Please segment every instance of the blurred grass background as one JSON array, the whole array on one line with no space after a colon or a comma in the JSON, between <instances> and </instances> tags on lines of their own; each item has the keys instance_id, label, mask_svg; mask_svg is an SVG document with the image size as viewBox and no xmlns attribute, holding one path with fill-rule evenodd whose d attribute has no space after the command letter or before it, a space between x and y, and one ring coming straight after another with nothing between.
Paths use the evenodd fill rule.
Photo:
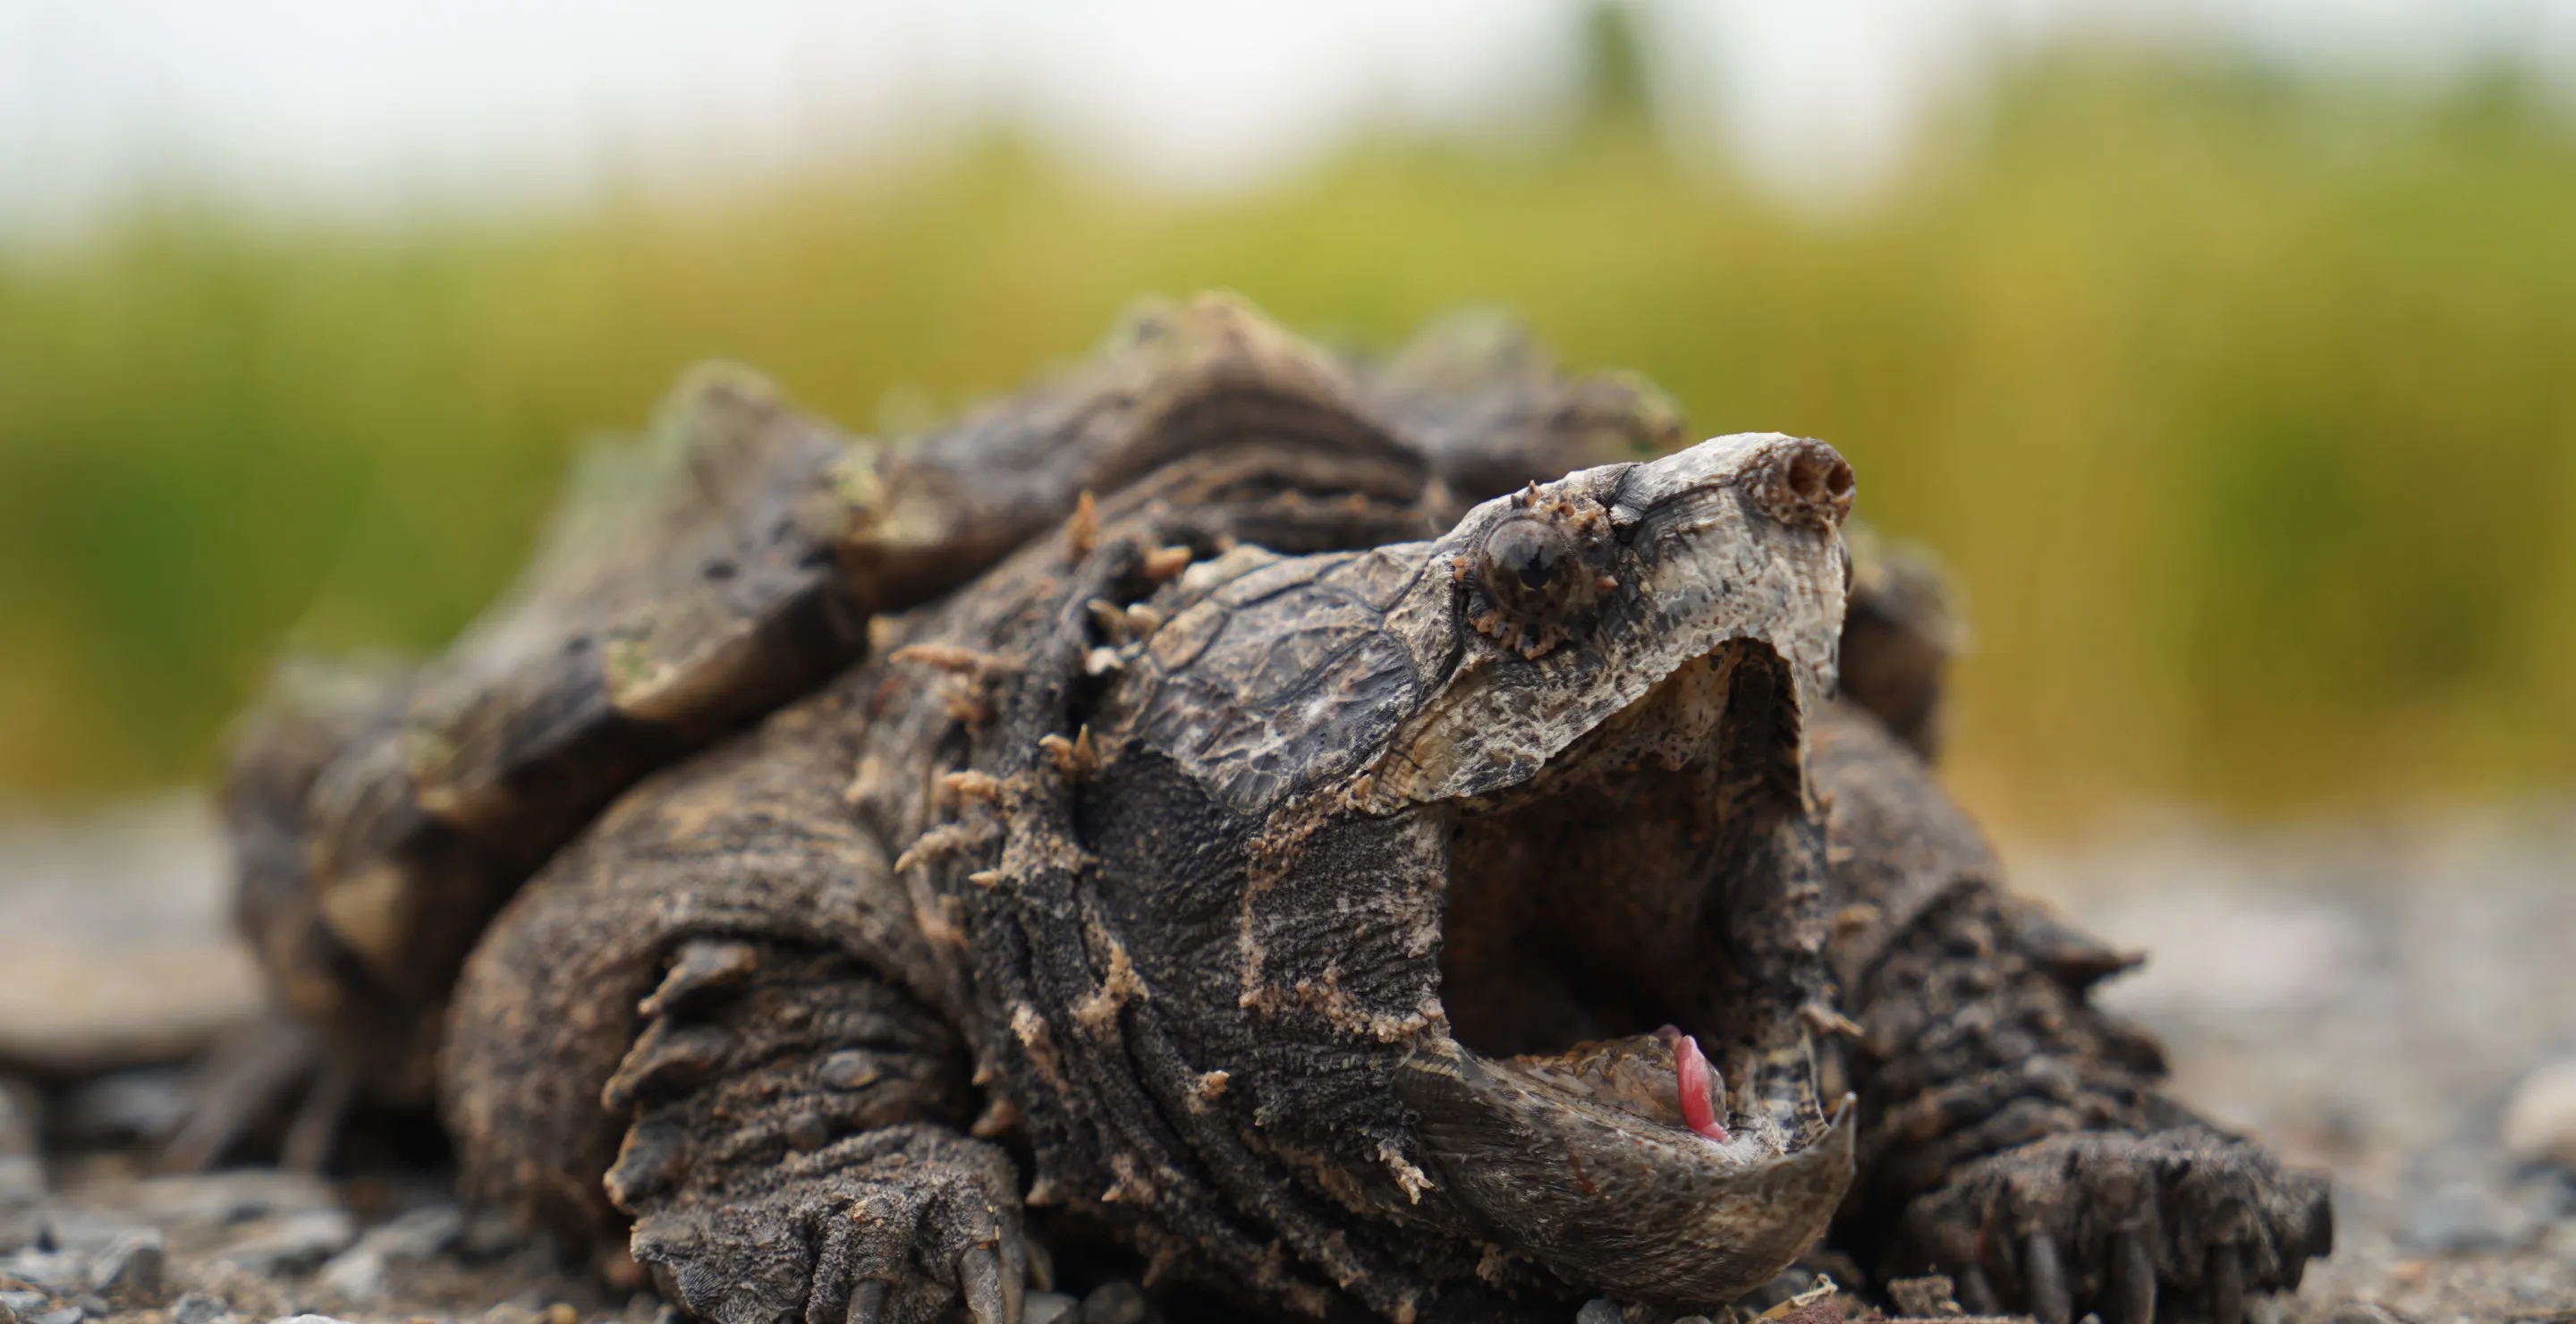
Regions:
<instances>
[{"instance_id":1,"label":"blurred grass background","mask_svg":"<svg viewBox=\"0 0 2576 1324\"><path fill-rule=\"evenodd\" d=\"M284 646L436 648L484 604L521 561L573 447L596 429L635 426L685 363L716 355L756 364L807 404L859 429L911 430L1087 348L1138 293L1233 287L1300 329L1377 344L1462 301L1514 310L1571 365L1638 368L1679 397L1697 434L1770 428L1829 438L1855 461L1868 518L1940 551L1964 588L1977 646L1957 681L1952 773L1975 806L2017 831L2064 831L2136 799L2191 799L2254 815L2516 794L2576 775L2576 121L2542 89L2503 75L2434 89L2269 73L2244 65L2071 50L2032 59L2003 79L1985 113L1955 117L1904 182L1857 214L1818 218L1669 152L1616 78L1544 142L1371 136L1290 180L1217 200L1111 187L1005 134L703 201L637 195L545 217L294 223L170 200L73 241L0 251L0 803L69 804L207 774L224 727Z\"/></svg>"}]
</instances>

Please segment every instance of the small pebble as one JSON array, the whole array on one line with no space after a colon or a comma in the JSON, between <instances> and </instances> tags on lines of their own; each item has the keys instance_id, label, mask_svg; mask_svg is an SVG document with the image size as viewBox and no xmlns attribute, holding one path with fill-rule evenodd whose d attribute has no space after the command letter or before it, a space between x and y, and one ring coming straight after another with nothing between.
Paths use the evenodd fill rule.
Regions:
<instances>
[{"instance_id":1,"label":"small pebble","mask_svg":"<svg viewBox=\"0 0 2576 1324\"><path fill-rule=\"evenodd\" d=\"M1072 1324L1081 1304L1072 1297L1056 1292L1039 1290L1025 1293L1022 1324Z\"/></svg>"},{"instance_id":2,"label":"small pebble","mask_svg":"<svg viewBox=\"0 0 2576 1324\"><path fill-rule=\"evenodd\" d=\"M325 1263L316 1276L316 1285L352 1302L370 1302L382 1295L388 1286L390 1274L386 1255L364 1244L336 1255Z\"/></svg>"},{"instance_id":3,"label":"small pebble","mask_svg":"<svg viewBox=\"0 0 2576 1324\"><path fill-rule=\"evenodd\" d=\"M122 1299L157 1298L162 1292L167 1253L162 1235L155 1229L122 1238L95 1260L91 1267L91 1282L97 1291Z\"/></svg>"},{"instance_id":4,"label":"small pebble","mask_svg":"<svg viewBox=\"0 0 2576 1324\"><path fill-rule=\"evenodd\" d=\"M1081 1309L1081 1324L1142 1324L1146 1316L1148 1301L1141 1289L1135 1283L1123 1280L1113 1280L1097 1287L1084 1299Z\"/></svg>"},{"instance_id":5,"label":"small pebble","mask_svg":"<svg viewBox=\"0 0 2576 1324\"><path fill-rule=\"evenodd\" d=\"M16 1291L0 1291L0 1311L4 1311L12 1317L29 1316L40 1313L47 1299L46 1293L20 1290Z\"/></svg>"},{"instance_id":6,"label":"small pebble","mask_svg":"<svg viewBox=\"0 0 2576 1324\"><path fill-rule=\"evenodd\" d=\"M215 1324L230 1314L228 1304L221 1296L201 1291L192 1291L182 1295L170 1308L174 1324Z\"/></svg>"},{"instance_id":7,"label":"small pebble","mask_svg":"<svg viewBox=\"0 0 2576 1324\"><path fill-rule=\"evenodd\" d=\"M360 1241L360 1246L390 1261L423 1260L436 1256L457 1243L466 1230L466 1217L462 1209L452 1204L435 1204L411 1211L367 1231Z\"/></svg>"},{"instance_id":8,"label":"small pebble","mask_svg":"<svg viewBox=\"0 0 2576 1324\"><path fill-rule=\"evenodd\" d=\"M0 1301L0 1324L19 1324L19 1318L17 1312L8 1304L4 1301Z\"/></svg>"},{"instance_id":9,"label":"small pebble","mask_svg":"<svg viewBox=\"0 0 2576 1324\"><path fill-rule=\"evenodd\" d=\"M35 1317L34 1324L81 1324L84 1318L84 1311L76 1306L58 1309Z\"/></svg>"},{"instance_id":10,"label":"small pebble","mask_svg":"<svg viewBox=\"0 0 2576 1324\"><path fill-rule=\"evenodd\" d=\"M316 1266L350 1245L355 1238L354 1220L344 1211L333 1209L293 1215L264 1221L220 1252L219 1257L253 1273L268 1276L300 1273Z\"/></svg>"},{"instance_id":11,"label":"small pebble","mask_svg":"<svg viewBox=\"0 0 2576 1324\"><path fill-rule=\"evenodd\" d=\"M2515 1090L2504 1111L2503 1138L2508 1151L2517 1161L2528 1164L2554 1164L2576 1167L2576 1058L2547 1063L2526 1077Z\"/></svg>"},{"instance_id":12,"label":"small pebble","mask_svg":"<svg viewBox=\"0 0 2576 1324\"><path fill-rule=\"evenodd\" d=\"M348 1324L348 1322L331 1316L308 1313L279 1318L271 1324Z\"/></svg>"},{"instance_id":13,"label":"small pebble","mask_svg":"<svg viewBox=\"0 0 2576 1324\"><path fill-rule=\"evenodd\" d=\"M1575 1324L1623 1324L1623 1316L1617 1304L1606 1298L1595 1298L1586 1302L1577 1312Z\"/></svg>"}]
</instances>

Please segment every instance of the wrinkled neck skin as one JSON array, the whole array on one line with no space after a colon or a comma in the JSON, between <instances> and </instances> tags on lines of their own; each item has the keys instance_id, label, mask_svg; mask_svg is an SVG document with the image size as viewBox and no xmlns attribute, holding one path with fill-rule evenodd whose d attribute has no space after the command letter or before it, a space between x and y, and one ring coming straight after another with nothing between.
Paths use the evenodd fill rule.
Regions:
<instances>
[{"instance_id":1,"label":"wrinkled neck skin","mask_svg":"<svg viewBox=\"0 0 2576 1324\"><path fill-rule=\"evenodd\" d=\"M1129 644L1087 715L1101 763L1069 792L1065 888L1022 888L978 963L1002 962L1019 996L989 1009L1036 1148L1040 1196L1121 1221L1157 1259L1302 1314L1369 1313L1396 1319L1553 1317L1567 1298L1598 1294L1707 1308L1767 1280L1820 1234L1851 1175L1851 1119L1819 1094L1805 1012L1826 1003L1821 826L1803 777L1803 721L1829 690L1846 572L1838 531L1850 474L1822 444L1769 435L1719 439L1652 463L1607 466L1477 508L1439 541L1289 560L1245 548L1199 564L1149 600L1156 629ZM1077 931L1082 975L1047 971L1039 934Z\"/></svg>"}]
</instances>

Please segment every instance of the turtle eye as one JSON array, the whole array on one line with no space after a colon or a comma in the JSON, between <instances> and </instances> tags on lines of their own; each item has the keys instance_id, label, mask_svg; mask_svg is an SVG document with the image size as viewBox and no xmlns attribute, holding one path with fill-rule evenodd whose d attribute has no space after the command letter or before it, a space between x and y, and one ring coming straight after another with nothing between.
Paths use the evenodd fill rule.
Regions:
<instances>
[{"instance_id":1,"label":"turtle eye","mask_svg":"<svg viewBox=\"0 0 2576 1324\"><path fill-rule=\"evenodd\" d=\"M1483 579L1496 598L1515 607L1537 606L1549 600L1570 578L1574 570L1575 550L1566 535L1553 525L1534 518L1514 518L1498 524L1487 534L1482 547Z\"/></svg>"}]
</instances>

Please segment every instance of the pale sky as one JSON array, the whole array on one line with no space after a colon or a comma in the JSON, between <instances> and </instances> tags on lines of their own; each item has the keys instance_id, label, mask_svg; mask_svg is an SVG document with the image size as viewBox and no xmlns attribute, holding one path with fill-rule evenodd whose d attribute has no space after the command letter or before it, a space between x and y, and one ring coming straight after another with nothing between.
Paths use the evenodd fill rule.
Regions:
<instances>
[{"instance_id":1,"label":"pale sky","mask_svg":"<svg viewBox=\"0 0 2576 1324\"><path fill-rule=\"evenodd\" d=\"M1433 125L1541 119L1569 83L1576 0L873 0L450 0L404 5L362 0L0 0L0 226L67 226L145 188L182 186L290 210L509 205L577 198L619 179L681 185L779 170L820 154L898 146L937 126L1008 112L1100 165L1157 185L1216 190L1255 182L1313 156L1363 120ZM1681 139L1723 145L1771 187L1820 199L1862 193L1901 159L1927 108L1973 92L1999 53L2093 29L2143 41L2229 45L2300 63L2375 66L2431 76L2496 57L2576 75L2576 0L1637 0L1665 121Z\"/></svg>"}]
</instances>

